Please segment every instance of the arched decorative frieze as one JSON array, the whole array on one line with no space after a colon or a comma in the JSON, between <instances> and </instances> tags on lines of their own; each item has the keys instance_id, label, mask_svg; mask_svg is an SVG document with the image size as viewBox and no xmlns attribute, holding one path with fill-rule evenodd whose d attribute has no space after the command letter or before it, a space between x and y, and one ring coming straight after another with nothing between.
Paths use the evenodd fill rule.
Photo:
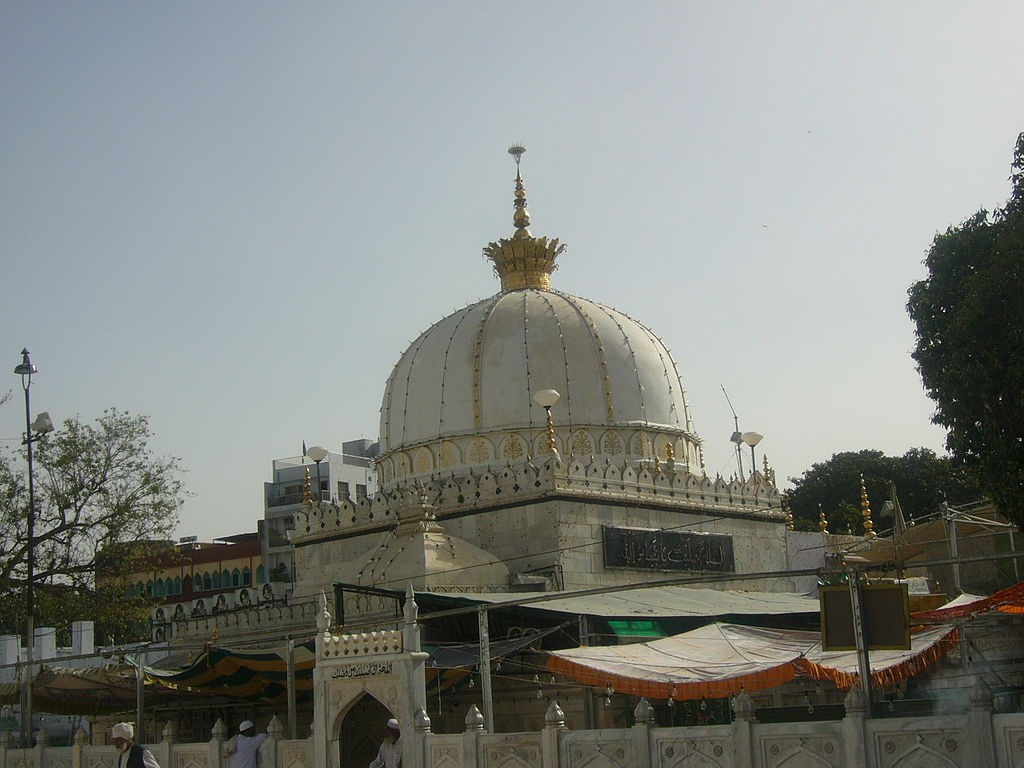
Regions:
<instances>
[{"instance_id":1,"label":"arched decorative frieze","mask_svg":"<svg viewBox=\"0 0 1024 768\"><path fill-rule=\"evenodd\" d=\"M570 440L571 446L571 454L577 457L585 459L594 455L594 439L587 430L576 430L572 432Z\"/></svg>"},{"instance_id":2,"label":"arched decorative frieze","mask_svg":"<svg viewBox=\"0 0 1024 768\"><path fill-rule=\"evenodd\" d=\"M623 454L624 450L623 440L617 432L611 431L606 431L601 439L601 453L613 457L617 457Z\"/></svg>"},{"instance_id":3,"label":"arched decorative frieze","mask_svg":"<svg viewBox=\"0 0 1024 768\"><path fill-rule=\"evenodd\" d=\"M650 442L646 433L641 431L633 433L630 439L630 454L635 457L648 457L650 453Z\"/></svg>"},{"instance_id":4,"label":"arched decorative frieze","mask_svg":"<svg viewBox=\"0 0 1024 768\"><path fill-rule=\"evenodd\" d=\"M659 461L664 461L675 460L676 453L675 448L675 444L671 436L662 433L655 435L653 442L653 452ZM669 449L670 444L673 447Z\"/></svg>"},{"instance_id":5,"label":"arched decorative frieze","mask_svg":"<svg viewBox=\"0 0 1024 768\"><path fill-rule=\"evenodd\" d=\"M428 475L434 471L434 455L427 447L422 446L416 450L414 465L414 474L418 476Z\"/></svg>"},{"instance_id":6,"label":"arched decorative frieze","mask_svg":"<svg viewBox=\"0 0 1024 768\"><path fill-rule=\"evenodd\" d=\"M489 441L479 437L472 440L469 447L467 457L468 463L477 464L486 464L493 458L493 447Z\"/></svg>"},{"instance_id":7,"label":"arched decorative frieze","mask_svg":"<svg viewBox=\"0 0 1024 768\"><path fill-rule=\"evenodd\" d=\"M550 450L548 446L548 436L544 433L540 433L534 437L533 446L533 456L539 457L543 457L550 454ZM556 431L554 438L555 448L561 455L564 451L560 437Z\"/></svg>"},{"instance_id":8,"label":"arched decorative frieze","mask_svg":"<svg viewBox=\"0 0 1024 768\"><path fill-rule=\"evenodd\" d=\"M376 464L379 473L382 480L382 484L390 484L394 479L394 465L392 459L389 457L382 460L378 460Z\"/></svg>"},{"instance_id":9,"label":"arched decorative frieze","mask_svg":"<svg viewBox=\"0 0 1024 768\"><path fill-rule=\"evenodd\" d=\"M449 469L457 465L460 461L461 454L457 445L448 439L440 444L438 462L441 469Z\"/></svg>"},{"instance_id":10,"label":"arched decorative frieze","mask_svg":"<svg viewBox=\"0 0 1024 768\"><path fill-rule=\"evenodd\" d=\"M411 465L410 459L407 453L403 452L400 452L395 455L395 474L397 479L403 479L409 476Z\"/></svg>"},{"instance_id":11,"label":"arched decorative frieze","mask_svg":"<svg viewBox=\"0 0 1024 768\"><path fill-rule=\"evenodd\" d=\"M527 444L518 433L511 433L501 440L498 458L505 461L516 462L523 460L526 456Z\"/></svg>"}]
</instances>

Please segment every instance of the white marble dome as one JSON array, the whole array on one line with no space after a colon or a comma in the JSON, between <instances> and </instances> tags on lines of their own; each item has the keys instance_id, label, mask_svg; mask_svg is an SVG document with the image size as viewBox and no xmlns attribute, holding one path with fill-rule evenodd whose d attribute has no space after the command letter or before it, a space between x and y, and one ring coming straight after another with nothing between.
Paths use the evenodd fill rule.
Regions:
<instances>
[{"instance_id":1,"label":"white marble dome","mask_svg":"<svg viewBox=\"0 0 1024 768\"><path fill-rule=\"evenodd\" d=\"M602 304L556 291L525 289L496 295L451 314L420 335L402 355L387 382L381 410L380 439L382 453L451 436L544 426L545 412L531 397L537 390L554 389L562 395L551 411L558 427L578 425L651 425L692 432L684 391L671 354L653 332L625 314Z\"/></svg>"},{"instance_id":2,"label":"white marble dome","mask_svg":"<svg viewBox=\"0 0 1024 768\"><path fill-rule=\"evenodd\" d=\"M422 333L400 357L387 381L381 406L379 467L382 486L429 475L458 474L462 469L527 461L548 451L545 412L532 398L538 390L555 389L561 394L551 412L556 434L556 448L563 457L605 455L618 461L677 461L699 472L700 449L675 361L665 344L648 328L622 312L600 303L551 289L551 273L564 246L530 234L521 178L517 176L515 236L489 244L485 251L502 283L502 292L450 314Z\"/></svg>"}]
</instances>

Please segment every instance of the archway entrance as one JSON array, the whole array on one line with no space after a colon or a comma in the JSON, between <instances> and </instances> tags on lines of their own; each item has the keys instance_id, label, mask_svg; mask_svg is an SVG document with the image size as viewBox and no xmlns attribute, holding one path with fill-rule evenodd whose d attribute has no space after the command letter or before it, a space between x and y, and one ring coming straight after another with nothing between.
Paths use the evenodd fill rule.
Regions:
<instances>
[{"instance_id":1,"label":"archway entrance","mask_svg":"<svg viewBox=\"0 0 1024 768\"><path fill-rule=\"evenodd\" d=\"M341 768L365 768L376 757L379 746L385 734L387 720L394 716L386 707L367 693L349 708L340 726L339 733L339 755Z\"/></svg>"}]
</instances>

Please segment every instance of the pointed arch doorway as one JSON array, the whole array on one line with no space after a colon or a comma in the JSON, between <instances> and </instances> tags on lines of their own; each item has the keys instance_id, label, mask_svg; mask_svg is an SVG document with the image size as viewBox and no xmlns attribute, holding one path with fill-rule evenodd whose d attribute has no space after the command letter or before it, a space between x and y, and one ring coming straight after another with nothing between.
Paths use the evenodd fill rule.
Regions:
<instances>
[{"instance_id":1,"label":"pointed arch doorway","mask_svg":"<svg viewBox=\"0 0 1024 768\"><path fill-rule=\"evenodd\" d=\"M370 694L364 694L361 698L354 702L341 721L338 736L339 757L342 768L362 768L370 764L377 754L379 746L385 734L387 720L395 716L386 707Z\"/></svg>"}]
</instances>

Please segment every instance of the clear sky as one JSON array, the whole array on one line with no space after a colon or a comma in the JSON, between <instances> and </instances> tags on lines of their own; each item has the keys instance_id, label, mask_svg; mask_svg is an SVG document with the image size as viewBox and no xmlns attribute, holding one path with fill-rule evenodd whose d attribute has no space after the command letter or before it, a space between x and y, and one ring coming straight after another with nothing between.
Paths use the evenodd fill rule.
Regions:
<instances>
[{"instance_id":1,"label":"clear sky","mask_svg":"<svg viewBox=\"0 0 1024 768\"><path fill-rule=\"evenodd\" d=\"M523 168L535 233L567 242L554 286L616 307L657 331L677 359L711 474L735 471L727 388L744 430L758 430L781 484L838 451L877 448L894 455L919 445L942 451L943 440L909 354L915 338L903 305L934 233L1007 199L1013 142L1024 126L1024 3L1018 2L439 2L4 2L0 5L0 250L4 285L2 345L10 372L27 345L39 370L32 388L33 410L92 420L108 405L150 416L156 453L181 457L190 491L178 533L205 538L255 530L273 458L298 455L303 440L339 451L342 440L376 436L383 384L402 351L425 327L455 309L499 290L480 248L512 231L512 142L527 145ZM0 409L1 445L16 447L25 421L18 378L11 371L0 389L16 396Z\"/></svg>"}]
</instances>

